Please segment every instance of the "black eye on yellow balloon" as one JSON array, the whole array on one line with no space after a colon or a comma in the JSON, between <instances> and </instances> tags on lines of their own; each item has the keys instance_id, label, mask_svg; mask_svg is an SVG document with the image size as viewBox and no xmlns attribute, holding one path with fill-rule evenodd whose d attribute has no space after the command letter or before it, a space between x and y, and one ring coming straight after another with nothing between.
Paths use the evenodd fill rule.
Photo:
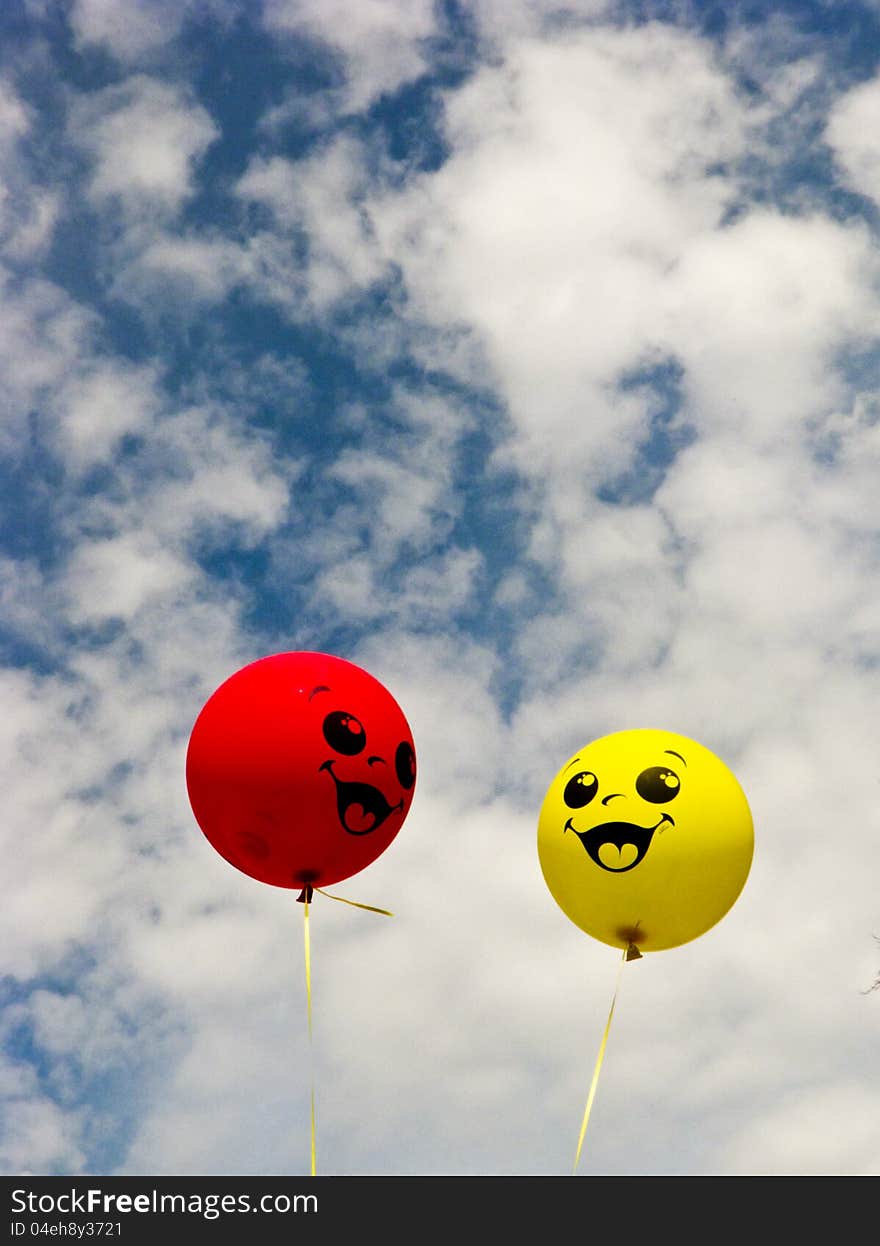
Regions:
<instances>
[{"instance_id":1,"label":"black eye on yellow balloon","mask_svg":"<svg viewBox=\"0 0 880 1246\"><path fill-rule=\"evenodd\" d=\"M680 780L677 774L668 767L657 766L648 768L641 772L636 780L636 791L643 799L656 804L669 802L677 796L680 790Z\"/></svg>"},{"instance_id":2,"label":"black eye on yellow balloon","mask_svg":"<svg viewBox=\"0 0 880 1246\"><path fill-rule=\"evenodd\" d=\"M364 727L354 715L343 711L334 711L327 715L323 722L323 734L326 741L333 750L347 756L355 756L364 749L366 742L366 733Z\"/></svg>"},{"instance_id":3,"label":"black eye on yellow balloon","mask_svg":"<svg viewBox=\"0 0 880 1246\"><path fill-rule=\"evenodd\" d=\"M563 800L569 808L578 809L583 808L592 801L598 790L598 779L592 772L584 771L576 774L570 778L566 784L563 794Z\"/></svg>"}]
</instances>

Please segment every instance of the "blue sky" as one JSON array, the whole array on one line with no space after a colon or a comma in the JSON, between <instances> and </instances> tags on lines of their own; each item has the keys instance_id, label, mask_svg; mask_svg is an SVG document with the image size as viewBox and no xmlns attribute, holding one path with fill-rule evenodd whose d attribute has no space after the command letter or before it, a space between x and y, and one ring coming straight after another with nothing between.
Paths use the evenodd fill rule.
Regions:
<instances>
[{"instance_id":1,"label":"blue sky","mask_svg":"<svg viewBox=\"0 0 880 1246\"><path fill-rule=\"evenodd\" d=\"M567 921L542 882L535 845L538 808L556 769L587 741L617 729L653 725L694 737L723 757L738 776L755 816L756 860L735 908L702 938L627 966L579 1172L583 1174L880 1174L876 1072L880 841L877 763L880 409L880 7L876 3L646 4L532 0L8 0L0 16L0 617L5 894L0 920L0 1170L10 1174L294 1174L308 1172L308 1080L315 1061L320 1174L537 1175L568 1173L619 958ZM330 651L365 666L392 690L412 726L421 771L412 811L392 847L339 893L395 912L393 921L330 902L313 906L314 1048L306 1030L301 908L229 867L200 835L187 801L183 769L189 730L209 693L248 660L294 648Z\"/></svg>"}]
</instances>

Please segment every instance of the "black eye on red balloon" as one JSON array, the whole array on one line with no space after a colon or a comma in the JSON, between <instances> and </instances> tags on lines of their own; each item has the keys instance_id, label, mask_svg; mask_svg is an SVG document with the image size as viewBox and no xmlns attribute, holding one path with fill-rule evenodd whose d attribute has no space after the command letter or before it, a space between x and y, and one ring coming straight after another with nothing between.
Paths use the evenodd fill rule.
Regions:
<instances>
[{"instance_id":1,"label":"black eye on red balloon","mask_svg":"<svg viewBox=\"0 0 880 1246\"><path fill-rule=\"evenodd\" d=\"M588 771L575 773L566 784L563 794L563 800L568 807L575 809L582 808L592 801L598 790L598 780L595 774Z\"/></svg>"},{"instance_id":2,"label":"black eye on red balloon","mask_svg":"<svg viewBox=\"0 0 880 1246\"><path fill-rule=\"evenodd\" d=\"M403 741L398 745L395 755L395 768L397 777L400 784L405 790L409 790L414 784L416 775L415 756L412 745L407 741Z\"/></svg>"},{"instance_id":3,"label":"black eye on red balloon","mask_svg":"<svg viewBox=\"0 0 880 1246\"><path fill-rule=\"evenodd\" d=\"M347 756L353 756L363 751L366 743L366 732L360 721L353 715L344 711L333 711L326 716L323 722L323 734L326 741L333 750Z\"/></svg>"}]
</instances>

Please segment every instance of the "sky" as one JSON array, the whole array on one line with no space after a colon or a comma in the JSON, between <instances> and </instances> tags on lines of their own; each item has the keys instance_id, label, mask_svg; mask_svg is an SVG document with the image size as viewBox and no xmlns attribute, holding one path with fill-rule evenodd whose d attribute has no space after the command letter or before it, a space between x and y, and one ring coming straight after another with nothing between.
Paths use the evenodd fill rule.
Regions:
<instances>
[{"instance_id":1,"label":"sky","mask_svg":"<svg viewBox=\"0 0 880 1246\"><path fill-rule=\"evenodd\" d=\"M880 1175L880 813L880 354L880 5L873 0L725 4L620 0L5 0L0 13L0 587L3 902L0 906L0 1172L15 1175L301 1175L309 1173L309 1095L314 1084L318 1175L549 1176L570 1174L593 1067L618 977L619 953L571 922L545 886L536 849L538 810L557 770L588 742L620 729L656 727L702 742L736 774L754 818L753 867L733 908L701 937L626 963L577 1176ZM303 916L295 891L255 881L216 853L195 822L183 777L187 744L200 707L233 672L262 656L303 649L362 665L391 691L411 726L419 767L411 811L387 851L331 892L394 913L390 918L316 896L310 910L313 1037L307 1032Z\"/></svg>"}]
</instances>

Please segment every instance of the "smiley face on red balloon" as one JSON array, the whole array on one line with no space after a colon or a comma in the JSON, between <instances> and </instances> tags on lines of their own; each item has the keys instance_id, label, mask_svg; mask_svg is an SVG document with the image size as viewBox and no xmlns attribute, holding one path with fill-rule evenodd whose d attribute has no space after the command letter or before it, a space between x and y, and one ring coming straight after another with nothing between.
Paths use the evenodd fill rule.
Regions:
<instances>
[{"instance_id":1,"label":"smiley face on red balloon","mask_svg":"<svg viewBox=\"0 0 880 1246\"><path fill-rule=\"evenodd\" d=\"M237 671L212 694L198 715L190 737L186 762L186 782L192 810L202 831L220 855L245 874L272 885L291 888L331 885L361 870L384 852L401 828L412 801L417 773L412 732L397 701L375 677L349 661L324 653L292 652L265 657Z\"/></svg>"}]
</instances>

